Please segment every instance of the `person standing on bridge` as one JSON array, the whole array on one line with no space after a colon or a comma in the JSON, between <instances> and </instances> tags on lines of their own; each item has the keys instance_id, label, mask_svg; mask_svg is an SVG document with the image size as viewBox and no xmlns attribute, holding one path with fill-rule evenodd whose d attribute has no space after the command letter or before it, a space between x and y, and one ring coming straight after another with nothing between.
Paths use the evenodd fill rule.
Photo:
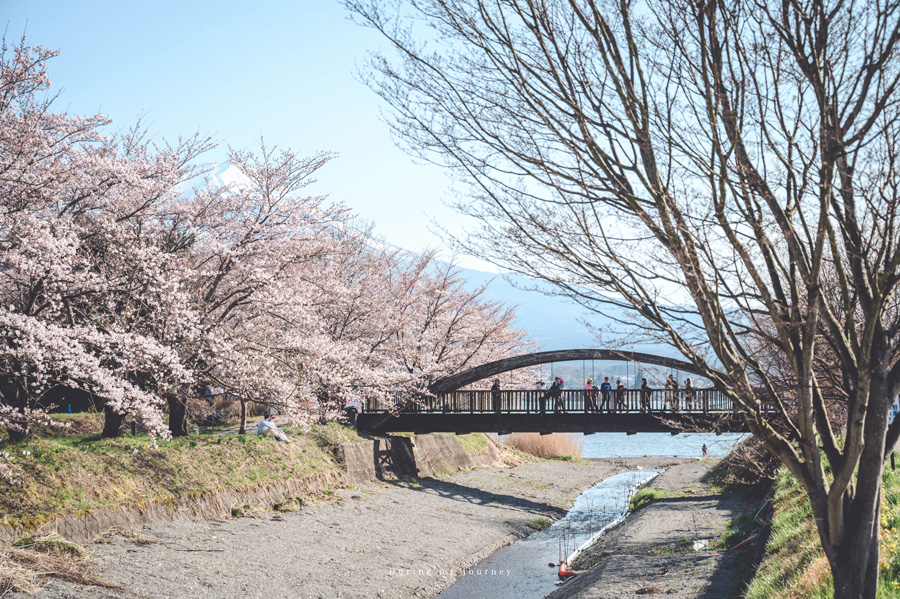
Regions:
<instances>
[{"instance_id":1,"label":"person standing on bridge","mask_svg":"<svg viewBox=\"0 0 900 599\"><path fill-rule=\"evenodd\" d=\"M542 415L545 411L545 407L547 394L546 395L545 390L546 386L544 380L538 380L535 384L535 389L537 398L539 403L539 410ZM531 400L528 400L528 411L530 414L532 405Z\"/></svg>"},{"instance_id":2,"label":"person standing on bridge","mask_svg":"<svg viewBox=\"0 0 900 599\"><path fill-rule=\"evenodd\" d=\"M625 397L626 397L626 389L624 385L621 380L617 380L616 385L616 408L624 411L628 411L628 408Z\"/></svg>"},{"instance_id":3,"label":"person standing on bridge","mask_svg":"<svg viewBox=\"0 0 900 599\"><path fill-rule=\"evenodd\" d=\"M664 410L668 408L677 409L676 404L675 395L676 383L673 376L671 373L665 383L665 389Z\"/></svg>"},{"instance_id":4,"label":"person standing on bridge","mask_svg":"<svg viewBox=\"0 0 900 599\"><path fill-rule=\"evenodd\" d=\"M685 381L684 389L683 393L684 397L685 408L692 411L693 407L695 394L695 390L692 383L692 380L689 376Z\"/></svg>"},{"instance_id":5,"label":"person standing on bridge","mask_svg":"<svg viewBox=\"0 0 900 599\"><path fill-rule=\"evenodd\" d=\"M565 414L565 406L562 397L563 379L556 377L553 384L550 389L550 394L554 401L554 413L560 413L561 410Z\"/></svg>"},{"instance_id":6,"label":"person standing on bridge","mask_svg":"<svg viewBox=\"0 0 900 599\"><path fill-rule=\"evenodd\" d=\"M585 412L597 412L597 407L596 398L597 388L593 383L593 379L588 377L585 387Z\"/></svg>"},{"instance_id":7,"label":"person standing on bridge","mask_svg":"<svg viewBox=\"0 0 900 599\"><path fill-rule=\"evenodd\" d=\"M611 385L609 381L609 377L604 377L604 381L600 384L601 396L601 411L605 410L607 412L615 411L611 408L615 407L610 405L611 393Z\"/></svg>"},{"instance_id":8,"label":"person standing on bridge","mask_svg":"<svg viewBox=\"0 0 900 599\"><path fill-rule=\"evenodd\" d=\"M651 411L651 390L649 386L648 382L646 378L642 378L640 393L641 401L640 399L641 407L641 411L644 411L648 413Z\"/></svg>"},{"instance_id":9,"label":"person standing on bridge","mask_svg":"<svg viewBox=\"0 0 900 599\"><path fill-rule=\"evenodd\" d=\"M673 375L670 374L667 383L671 382L671 389L672 407L673 411L678 411L680 406L680 393L678 381L674 379Z\"/></svg>"},{"instance_id":10,"label":"person standing on bridge","mask_svg":"<svg viewBox=\"0 0 900 599\"><path fill-rule=\"evenodd\" d=\"M499 379L495 379L492 386L490 390L492 402L492 406L493 410L496 414L500 414L501 410L501 400L500 383Z\"/></svg>"}]
</instances>

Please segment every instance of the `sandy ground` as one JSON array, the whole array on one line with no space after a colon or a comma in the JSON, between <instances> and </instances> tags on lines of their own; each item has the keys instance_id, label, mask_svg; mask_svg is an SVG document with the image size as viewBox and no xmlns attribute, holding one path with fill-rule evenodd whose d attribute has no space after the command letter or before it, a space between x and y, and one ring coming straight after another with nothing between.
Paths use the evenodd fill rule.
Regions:
<instances>
[{"instance_id":1,"label":"sandy ground","mask_svg":"<svg viewBox=\"0 0 900 599\"><path fill-rule=\"evenodd\" d=\"M283 514L265 512L257 516L205 522L167 522L147 526L136 536L113 535L88 548L103 579L129 589L129 593L52 581L34 596L39 599L190 598L244 599L280 597L328 599L429 597L451 584L463 569L473 565L499 547L531 532L526 523L540 517L558 518L582 491L611 475L636 468L659 467L687 461L675 458L621 458L578 463L540 462L513 468L487 468L458 473L441 479L423 479L417 483L374 483L337 491L336 501Z\"/></svg>"},{"instance_id":2,"label":"sandy ground","mask_svg":"<svg viewBox=\"0 0 900 599\"><path fill-rule=\"evenodd\" d=\"M740 495L715 495L704 481L713 461L699 461L672 467L647 486L682 495L675 497L658 499L626 519L624 523L604 536L582 559L595 565L586 573L576 577L549 595L547 599L618 599L658 594L676 598L727 599L738 596L741 589L740 573L746 561L744 552L694 551L693 541L707 538L712 542L724 532L730 519L740 513L748 513L751 518L762 502Z\"/></svg>"}]
</instances>

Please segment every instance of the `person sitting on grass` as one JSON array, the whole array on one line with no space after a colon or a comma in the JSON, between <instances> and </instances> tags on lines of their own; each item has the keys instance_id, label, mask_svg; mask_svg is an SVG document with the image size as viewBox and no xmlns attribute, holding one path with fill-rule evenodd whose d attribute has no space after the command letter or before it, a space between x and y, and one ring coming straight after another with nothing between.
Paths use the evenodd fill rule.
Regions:
<instances>
[{"instance_id":1,"label":"person sitting on grass","mask_svg":"<svg viewBox=\"0 0 900 599\"><path fill-rule=\"evenodd\" d=\"M286 437L285 433L276 426L274 422L275 416L274 414L270 414L262 419L257 426L257 432L258 436L274 436L278 442L279 441L290 443L290 440Z\"/></svg>"}]
</instances>

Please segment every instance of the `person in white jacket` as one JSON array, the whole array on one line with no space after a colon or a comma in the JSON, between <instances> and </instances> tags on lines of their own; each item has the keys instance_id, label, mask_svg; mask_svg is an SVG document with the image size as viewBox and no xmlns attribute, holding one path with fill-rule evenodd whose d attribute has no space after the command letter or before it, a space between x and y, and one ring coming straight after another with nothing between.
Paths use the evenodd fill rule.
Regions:
<instances>
[{"instance_id":1,"label":"person in white jacket","mask_svg":"<svg viewBox=\"0 0 900 599\"><path fill-rule=\"evenodd\" d=\"M257 432L258 436L274 436L279 441L290 442L283 431L280 430L274 423L275 414L271 414L263 419L257 424Z\"/></svg>"}]
</instances>

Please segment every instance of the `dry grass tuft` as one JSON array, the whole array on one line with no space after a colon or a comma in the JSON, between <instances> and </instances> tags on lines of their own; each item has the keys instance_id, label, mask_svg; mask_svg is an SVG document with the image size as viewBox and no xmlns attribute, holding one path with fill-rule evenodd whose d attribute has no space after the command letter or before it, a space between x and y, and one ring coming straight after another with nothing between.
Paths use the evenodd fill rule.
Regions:
<instances>
[{"instance_id":1,"label":"dry grass tuft","mask_svg":"<svg viewBox=\"0 0 900 599\"><path fill-rule=\"evenodd\" d=\"M15 547L0 545L0 598L12 592L30 593L37 589L46 577L54 577L85 585L100 586L123 591L122 587L102 581L89 573L91 562L85 557L86 553L83 548L56 535L49 535L38 538L38 541L22 547Z\"/></svg>"},{"instance_id":2,"label":"dry grass tuft","mask_svg":"<svg viewBox=\"0 0 900 599\"><path fill-rule=\"evenodd\" d=\"M83 547L64 538L55 532L47 534L28 534L20 538L13 543L13 546L21 549L25 549L57 557L62 557L83 558L87 557L87 552Z\"/></svg>"},{"instance_id":3,"label":"dry grass tuft","mask_svg":"<svg viewBox=\"0 0 900 599\"><path fill-rule=\"evenodd\" d=\"M799 590L794 596L800 599L808 597L820 588L829 586L833 583L833 579L829 564L825 556L822 556L811 562L798 581Z\"/></svg>"},{"instance_id":4,"label":"dry grass tuft","mask_svg":"<svg viewBox=\"0 0 900 599\"><path fill-rule=\"evenodd\" d=\"M584 440L574 435L557 433L549 435L541 435L537 433L514 433L503 438L505 445L514 447L519 450L543 458L558 458L562 457L581 458Z\"/></svg>"},{"instance_id":5,"label":"dry grass tuft","mask_svg":"<svg viewBox=\"0 0 900 599\"><path fill-rule=\"evenodd\" d=\"M4 554L2 548L0 548L0 597L5 597L8 593L16 592L33 593L38 587L41 576L36 572L21 566Z\"/></svg>"}]
</instances>

